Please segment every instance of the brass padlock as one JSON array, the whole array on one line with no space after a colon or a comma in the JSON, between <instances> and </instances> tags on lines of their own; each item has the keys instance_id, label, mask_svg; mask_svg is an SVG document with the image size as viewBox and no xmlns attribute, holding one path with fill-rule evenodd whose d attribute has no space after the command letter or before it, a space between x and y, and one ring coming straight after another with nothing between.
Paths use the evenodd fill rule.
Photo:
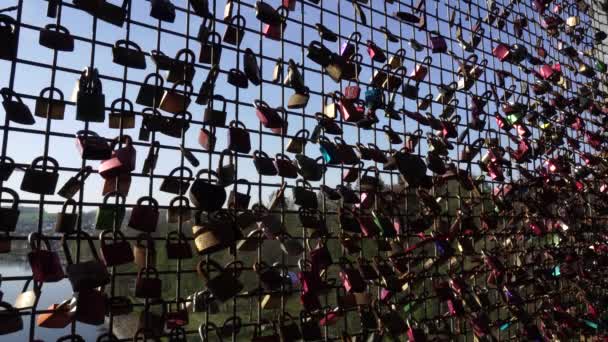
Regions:
<instances>
[{"instance_id":1,"label":"brass padlock","mask_svg":"<svg viewBox=\"0 0 608 342\"><path fill-rule=\"evenodd\" d=\"M139 268L143 268L147 266L156 266L156 249L154 244L154 240L149 236L151 235L144 233L140 233L137 237L133 250L134 264Z\"/></svg>"},{"instance_id":2,"label":"brass padlock","mask_svg":"<svg viewBox=\"0 0 608 342\"><path fill-rule=\"evenodd\" d=\"M64 116L65 108L64 94L58 88L52 87L47 87L40 91L39 96L36 101L35 109L34 114L40 117L45 117L49 119L59 120L63 120ZM44 96L48 93L48 97Z\"/></svg>"},{"instance_id":3,"label":"brass padlock","mask_svg":"<svg viewBox=\"0 0 608 342\"><path fill-rule=\"evenodd\" d=\"M131 101L125 98L120 98L112 101L109 117L109 128L118 129L130 129L135 127L135 113L133 109L133 105Z\"/></svg>"}]
</instances>

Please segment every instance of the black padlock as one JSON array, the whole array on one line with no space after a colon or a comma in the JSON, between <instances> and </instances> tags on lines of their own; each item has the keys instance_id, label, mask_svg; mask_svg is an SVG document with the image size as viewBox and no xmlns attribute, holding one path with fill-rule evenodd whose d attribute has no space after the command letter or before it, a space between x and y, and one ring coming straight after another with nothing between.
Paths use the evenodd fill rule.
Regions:
<instances>
[{"instance_id":1,"label":"black padlock","mask_svg":"<svg viewBox=\"0 0 608 342\"><path fill-rule=\"evenodd\" d=\"M9 179L13 172L15 168L15 164L13 159L7 156L2 156L4 157L0 157L0 180L5 181Z\"/></svg>"},{"instance_id":2,"label":"black padlock","mask_svg":"<svg viewBox=\"0 0 608 342\"><path fill-rule=\"evenodd\" d=\"M170 0L151 0L150 3L151 5L150 16L159 20L171 23L175 21L176 14L176 10L174 5L172 4Z\"/></svg>"},{"instance_id":3,"label":"black padlock","mask_svg":"<svg viewBox=\"0 0 608 342\"><path fill-rule=\"evenodd\" d=\"M235 188L230 194L228 201L228 207L233 208L239 210L243 210L248 209L251 198L251 185L248 180L244 179L238 179L235 184ZM237 191L238 184L245 184L247 187L247 193L242 193Z\"/></svg>"},{"instance_id":4,"label":"black padlock","mask_svg":"<svg viewBox=\"0 0 608 342\"><path fill-rule=\"evenodd\" d=\"M189 195L191 201L193 205L205 211L211 212L219 210L223 205L227 197L226 192L223 186L217 184L217 181L213 184L211 177L218 179L217 175L213 170L203 169L198 172L195 179L190 188ZM205 175L209 175L209 179L205 178L201 178Z\"/></svg>"},{"instance_id":5,"label":"black padlock","mask_svg":"<svg viewBox=\"0 0 608 342\"><path fill-rule=\"evenodd\" d=\"M197 270L200 276L205 280L207 288L216 299L222 302L232 298L240 292L243 288L243 284L238 279L241 271L244 267L240 261L236 261L229 264L223 269L217 262L211 260L205 261L201 260L197 266ZM212 267L216 272L212 273L216 276L212 276L206 269L207 265Z\"/></svg>"},{"instance_id":6,"label":"black padlock","mask_svg":"<svg viewBox=\"0 0 608 342\"><path fill-rule=\"evenodd\" d=\"M13 190L9 188L3 187L0 192L10 195L12 198L12 203L11 207L0 207L0 232L14 232L19 218L20 213L19 206L19 197L17 193Z\"/></svg>"},{"instance_id":7,"label":"black padlock","mask_svg":"<svg viewBox=\"0 0 608 342\"><path fill-rule=\"evenodd\" d=\"M39 40L39 44L48 48L60 51L70 52L74 50L74 39L66 28L60 25L52 24L48 24L40 31Z\"/></svg>"},{"instance_id":8,"label":"black padlock","mask_svg":"<svg viewBox=\"0 0 608 342\"><path fill-rule=\"evenodd\" d=\"M240 15L236 15L231 18L227 24L223 39L225 43L237 46L241 44L243 37L245 33L246 21L244 17Z\"/></svg>"},{"instance_id":9,"label":"black padlock","mask_svg":"<svg viewBox=\"0 0 608 342\"><path fill-rule=\"evenodd\" d=\"M17 25L15 20L11 17L0 13L0 39L3 43L0 46L0 59L10 60L14 60L17 55L18 45L18 41L17 37L16 32Z\"/></svg>"},{"instance_id":10,"label":"black padlock","mask_svg":"<svg viewBox=\"0 0 608 342\"><path fill-rule=\"evenodd\" d=\"M203 117L203 124L213 126L224 127L226 124L227 110L226 112L227 103L226 99L221 95L217 94L213 96L212 102L211 100L208 106L205 110ZM214 108L214 102L219 100L222 104L221 109Z\"/></svg>"},{"instance_id":11,"label":"black padlock","mask_svg":"<svg viewBox=\"0 0 608 342\"><path fill-rule=\"evenodd\" d=\"M245 125L241 122L237 120L234 120L230 122L228 130L228 148L233 151L247 154L251 149L251 145L249 133Z\"/></svg>"},{"instance_id":12,"label":"black padlock","mask_svg":"<svg viewBox=\"0 0 608 342\"><path fill-rule=\"evenodd\" d=\"M0 95L3 100L2 104L8 119L13 122L25 125L32 125L36 122L28 106L24 103L19 94L8 88L2 88L0 91Z\"/></svg>"},{"instance_id":13,"label":"black padlock","mask_svg":"<svg viewBox=\"0 0 608 342\"><path fill-rule=\"evenodd\" d=\"M113 62L117 64L136 69L145 69L146 67L145 55L141 49L136 43L126 40L122 39L115 42L114 46L112 48L113 58Z\"/></svg>"},{"instance_id":14,"label":"black padlock","mask_svg":"<svg viewBox=\"0 0 608 342\"><path fill-rule=\"evenodd\" d=\"M163 94L163 90L164 82L162 76L156 73L152 73L147 75L145 79L139 90L138 95L136 99L136 103L143 106L152 107L158 107L162 98ZM150 82L153 78L154 82Z\"/></svg>"},{"instance_id":15,"label":"black padlock","mask_svg":"<svg viewBox=\"0 0 608 342\"><path fill-rule=\"evenodd\" d=\"M260 175L273 176L277 175L277 171L275 167L273 158L269 157L265 152L259 150L255 150L253 154L253 159L254 165L257 171Z\"/></svg>"},{"instance_id":16,"label":"black padlock","mask_svg":"<svg viewBox=\"0 0 608 342\"><path fill-rule=\"evenodd\" d=\"M78 218L78 213L76 213L76 203L73 199L69 199L64 202L61 212L57 214L57 217L55 225L55 232L67 234L72 233L75 231ZM70 213L67 212L67 207L71 205L72 209Z\"/></svg>"},{"instance_id":17,"label":"black padlock","mask_svg":"<svg viewBox=\"0 0 608 342\"><path fill-rule=\"evenodd\" d=\"M21 185L21 190L33 193L50 195L54 194L59 175L58 171L59 167L57 162L54 158L41 156L34 159L31 165L26 170ZM38 166L41 170L37 170ZM37 165L42 162L42 165Z\"/></svg>"},{"instance_id":18,"label":"black padlock","mask_svg":"<svg viewBox=\"0 0 608 342\"><path fill-rule=\"evenodd\" d=\"M62 197L68 199L73 197L81 188L81 186L89 175L91 174L92 170L92 166L87 166L82 169L78 171L76 175L72 177L61 187L57 193Z\"/></svg>"},{"instance_id":19,"label":"black padlock","mask_svg":"<svg viewBox=\"0 0 608 342\"><path fill-rule=\"evenodd\" d=\"M98 122L105 122L105 95L103 94L101 82L99 78L97 69L91 68L87 68L82 71L80 78L76 86L76 119L81 121Z\"/></svg>"},{"instance_id":20,"label":"black padlock","mask_svg":"<svg viewBox=\"0 0 608 342\"><path fill-rule=\"evenodd\" d=\"M196 72L195 64L196 58L194 52L191 50L186 48L178 51L175 57L172 61L167 74L166 81L171 83L184 82L192 82Z\"/></svg>"},{"instance_id":21,"label":"black padlock","mask_svg":"<svg viewBox=\"0 0 608 342\"><path fill-rule=\"evenodd\" d=\"M109 119L109 128L118 129L130 129L135 127L135 113L133 109L133 105L131 101L125 98L120 98L113 101L110 108Z\"/></svg>"},{"instance_id":22,"label":"black padlock","mask_svg":"<svg viewBox=\"0 0 608 342\"><path fill-rule=\"evenodd\" d=\"M205 41L201 44L201 48L199 56L199 62L205 64L210 64L214 65L218 65L221 57L222 49L222 39L218 32L210 32L207 36Z\"/></svg>"},{"instance_id":23,"label":"black padlock","mask_svg":"<svg viewBox=\"0 0 608 342\"><path fill-rule=\"evenodd\" d=\"M174 194L181 195L185 194L189 187L193 174L189 168L185 167L176 167L170 172L168 176L164 178L159 190L165 192Z\"/></svg>"},{"instance_id":24,"label":"black padlock","mask_svg":"<svg viewBox=\"0 0 608 342\"><path fill-rule=\"evenodd\" d=\"M234 68L233 68L231 69L230 69L227 75L227 82L232 85L239 88L244 89L248 88L248 78L246 74L242 71L238 69Z\"/></svg>"},{"instance_id":25,"label":"black padlock","mask_svg":"<svg viewBox=\"0 0 608 342\"><path fill-rule=\"evenodd\" d=\"M302 207L307 208L317 209L318 205L317 196L312 187L308 182L304 180L299 179L296 181L296 185L293 190L294 203Z\"/></svg>"}]
</instances>

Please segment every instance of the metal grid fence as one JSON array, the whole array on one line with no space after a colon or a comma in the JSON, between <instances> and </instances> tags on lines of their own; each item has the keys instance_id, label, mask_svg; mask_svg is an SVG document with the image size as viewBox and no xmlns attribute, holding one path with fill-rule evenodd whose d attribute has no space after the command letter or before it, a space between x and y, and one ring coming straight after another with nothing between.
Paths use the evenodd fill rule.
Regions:
<instances>
[{"instance_id":1,"label":"metal grid fence","mask_svg":"<svg viewBox=\"0 0 608 342\"><path fill-rule=\"evenodd\" d=\"M59 252L63 234L53 231L66 198L57 193L40 195L22 190L22 174L38 156L55 158L58 164L58 189L87 165L93 168L75 196L76 230L91 233L99 249L93 214L105 205L103 193L113 190L128 192L124 206L129 210L123 222L106 228L122 232L134 249L141 235L126 224L139 199L148 195L157 199L161 217L157 230L148 237L156 246L156 254L146 256L149 266L153 257L162 283L162 301L134 297L139 269L132 264L108 267L111 278L104 290L108 297L123 296L131 299L134 313L123 315L108 314L103 326L123 340L130 340L140 326L152 330L156 319L141 312L176 312L180 298L190 303L206 284L197 274L198 261L213 259L223 265L235 261L245 288L214 310L211 304L196 313L190 304L189 322L184 328L188 339L199 339L199 326L212 337L217 329L229 340L248 340L260 329L268 335L284 326L287 312L298 322L305 309L299 298L303 290L297 276L304 261L325 242L335 264L322 273L324 280L335 279L320 296L320 308L310 315L321 325L323 341L391 335L390 313L440 339L522 339L528 325L519 309L531 316L531 321L556 339L563 321L547 317L547 304L561 297L561 305L581 320L589 315L578 295L586 283L590 303L603 297L602 283L559 277L561 259L547 255L565 251L582 254L592 242L603 243L601 211L586 204L576 220L566 221L581 198L601 199L602 190L579 194L568 184L532 182L556 156L571 155L573 165L581 164L590 155L602 157L589 143L589 134L605 124L598 115L582 110L575 115L587 126L582 130L565 121L560 99L579 98L591 79L580 72L564 47L575 46L574 55L592 67L603 58L603 44L596 42L597 5L584 12L583 4L549 1L544 19L531 1L317 1L296 1L277 40L262 34L269 29L257 18L255 1L232 1L232 13L225 16L225 1L209 0L210 17L203 19L191 4L205 1L172 0L176 14L173 23L150 17L150 7L163 1L126 1L124 23L119 27L82 10L76 1L11 0L3 2L4 14L14 18L19 53L13 60L0 60L0 85L19 95L31 110L37 107L45 87L58 88L64 95L64 120L47 119L49 108L30 125L16 123L7 112L2 130L2 161L12 158L17 169L1 185L18 191L21 213L17 231L5 234L12 247L11 255L26 257L30 231L46 237ZM334 91L346 94L348 86L359 85L362 99L379 86L373 81L386 63L370 59L365 43L370 40L391 60L402 49L401 63L407 71L401 82L418 87L418 96L382 90L383 108L365 112L367 121L352 122L339 115L335 122L348 146L373 144L387 156L418 139L411 152L428 160L429 149L439 150L443 141L452 144L439 163L470 176L434 176L427 191L404 186L400 170L384 168L379 160L366 160L362 166L323 162L323 179L311 183L327 230L303 229L292 194L297 185L294 178L259 175L254 166L254 150L295 158L289 148L301 128L310 133L301 155L326 158L315 139L320 125L316 113L325 111ZM249 251L236 241L219 252L198 256L193 227L209 225L209 213L198 214L193 205L190 219L180 216L176 222L167 222L166 212L179 211L187 202L171 202L176 195L159 189L168 180L193 182L199 169L215 170L230 159L236 170L226 191L246 192L247 186L234 180L247 180L252 203L263 203L290 236L268 233L272 224L244 208L226 210L244 222L248 213L257 217L241 233L256 245ZM179 94L180 90L167 81L160 62L153 62L152 50L162 51L169 59L188 48L196 54L188 126L172 137L157 131L143 129L144 107L135 101L148 74L157 72L165 77L164 86L156 79L156 88ZM199 144L206 109L219 104L201 105L196 100L212 66L197 59L211 49L199 37L203 20L223 38L229 19L241 15L246 21L241 45L222 43L217 79L212 93L224 96L227 121L215 129L216 147L211 149ZM339 219L344 200L334 201L322 188L349 184L363 202L372 198L369 211L399 223L398 237L350 233L351 247ZM385 283L369 282L366 291L372 298L363 299L346 292L338 273L343 259L400 257L406 266L396 266L402 291L387 291ZM137 153L135 171L115 178L98 175L100 161L81 158L75 146L76 132L91 130L123 147L128 134ZM35 308L21 309L25 329L2 338L54 339L72 332L92 341L100 331L76 320L63 329L49 330L36 324L41 315L51 313L41 301L61 302L50 288L71 286L65 279L59 283L34 283L40 297ZM309 43L316 39L338 53L354 32L360 32L358 80L334 82L325 69L310 59ZM96 69L105 95L105 115L119 113L116 128L110 128L106 122L77 121L76 96L69 97L84 68ZM473 324L479 313L464 301L463 313L448 304L441 289L461 278L469 289L486 289L490 304L482 310L489 318L488 333L480 333ZM294 91L291 59L308 89L309 101L303 109L284 109L287 126L269 129L257 117L255 100L262 99L273 108L287 108ZM74 40L74 52L62 52L39 45L39 37L47 24L66 26ZM145 55L146 65L142 70L113 63L113 46L121 39L137 43ZM245 80L246 89L227 83L232 69L244 70L244 55L254 56L261 73L260 86ZM195 257L168 261L164 248L169 230L186 235ZM500 44L524 46L541 64L500 62L494 49ZM222 153L233 140L227 122L241 120L251 140L250 153ZM505 281L525 299L521 304L509 303L485 252L500 258L510 279ZM262 261L279 269L290 280L269 291L252 265ZM382 192L360 191L360 176L353 183L345 174L364 171L369 165L381 181ZM537 91L539 66L561 64L560 76L545 95ZM505 151L504 181L492 179L487 172L487 155L499 146ZM524 116L511 131L499 126L498 119L508 104L525 104ZM559 25L557 37L542 23L558 5L557 18L579 17L574 33L566 34L566 24ZM14 283L16 288L32 277L31 270L0 269L3 285ZM488 94L484 127L474 130L475 96ZM586 324L567 326L568 336L600 336L604 324L589 331L590 317ZM512 157L522 140L534 143L534 150L545 150L519 163ZM78 235L65 235L74 241L75 263L91 256ZM534 218L555 226L535 236L529 231ZM410 75L429 56L427 76L416 83ZM472 161L461 157L481 137L484 146ZM446 53L432 53L432 37L442 36L447 45ZM602 160L592 181L585 180L585 189L601 188ZM472 87L446 95L446 85L471 81ZM381 325L363 322L363 311L374 308ZM142 169L154 148L158 148L158 162L145 173ZM337 43L319 36L317 23L336 34ZM303 247L298 257L281 251L290 242ZM553 269L554 279L534 281L538 273ZM606 77L598 71L592 88L599 92ZM477 80L464 80L462 70L479 70ZM453 122L456 136L438 139ZM133 102L132 113L123 101L111 109L114 99L128 99ZM84 298L70 303L74 311L88 304ZM461 185L470 179L477 184L474 192ZM284 188L284 203L270 206ZM247 235L258 224L264 235ZM384 107L393 95L393 114ZM427 192L437 208L421 199ZM385 137L388 130L395 133L393 144ZM464 248L469 233L474 250ZM419 19L399 19L397 12ZM108 197L109 203L120 203L118 197ZM402 210L388 212L388 204ZM267 2L276 8L281 4L275 0ZM424 106L426 95L435 100ZM587 229L587 235L569 234ZM494 212L498 223L489 224ZM601 271L602 261L593 264Z\"/></svg>"}]
</instances>

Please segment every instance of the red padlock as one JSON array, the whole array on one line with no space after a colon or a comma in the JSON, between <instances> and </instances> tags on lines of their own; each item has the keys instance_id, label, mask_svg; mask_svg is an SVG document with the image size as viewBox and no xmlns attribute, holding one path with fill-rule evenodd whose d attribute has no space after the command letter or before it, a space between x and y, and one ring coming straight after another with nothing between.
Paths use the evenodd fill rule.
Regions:
<instances>
[{"instance_id":1,"label":"red padlock","mask_svg":"<svg viewBox=\"0 0 608 342\"><path fill-rule=\"evenodd\" d=\"M365 112L365 102L362 100L348 100L345 96L338 92L336 94L339 98L339 111L341 116L344 121L349 122L357 122L363 119Z\"/></svg>"},{"instance_id":2,"label":"red padlock","mask_svg":"<svg viewBox=\"0 0 608 342\"><path fill-rule=\"evenodd\" d=\"M124 235L119 231L106 230L100 234L99 238L100 242L100 250L102 259L106 266L115 266L127 264L133 262L134 258L133 252L130 243L127 242ZM108 243L111 235L113 238L113 243Z\"/></svg>"},{"instance_id":3,"label":"red padlock","mask_svg":"<svg viewBox=\"0 0 608 342\"><path fill-rule=\"evenodd\" d=\"M137 202L135 207L132 209L131 216L129 221L128 226L136 230L144 232L155 232L158 223L159 213L158 206L158 202L152 197L141 197ZM144 202L148 202L148 205L144 205Z\"/></svg>"},{"instance_id":4,"label":"red padlock","mask_svg":"<svg viewBox=\"0 0 608 342\"><path fill-rule=\"evenodd\" d=\"M423 59L422 63L416 65L416 67L412 71L410 75L410 78L418 83L419 82L423 81L426 76L428 73L428 66L432 61L431 57L429 56L428 56Z\"/></svg>"},{"instance_id":5,"label":"red padlock","mask_svg":"<svg viewBox=\"0 0 608 342\"><path fill-rule=\"evenodd\" d=\"M103 161L99 168L99 172L102 177L106 179L110 178L114 178L122 174L129 173L135 169L136 163L136 151L133 146L131 137L127 135L122 135L124 136L115 138L111 144L111 148L114 150L111 158ZM124 146L117 149L114 148L120 143L124 144Z\"/></svg>"},{"instance_id":6,"label":"red padlock","mask_svg":"<svg viewBox=\"0 0 608 342\"><path fill-rule=\"evenodd\" d=\"M369 40L367 42L367 50L370 57L373 60L380 63L384 63L386 60L386 56L382 49L377 46L373 41Z\"/></svg>"},{"instance_id":7,"label":"red padlock","mask_svg":"<svg viewBox=\"0 0 608 342\"><path fill-rule=\"evenodd\" d=\"M499 59L501 62L508 61L510 57L510 49L508 45L501 43L495 47L492 52L493 56Z\"/></svg>"},{"instance_id":8,"label":"red padlock","mask_svg":"<svg viewBox=\"0 0 608 342\"><path fill-rule=\"evenodd\" d=\"M284 7L291 11L295 10L296 2L296 0L283 0L282 3Z\"/></svg>"},{"instance_id":9,"label":"red padlock","mask_svg":"<svg viewBox=\"0 0 608 342\"><path fill-rule=\"evenodd\" d=\"M284 7L280 7L276 10L281 19L279 23L273 24L263 24L262 32L265 37L275 40L281 40L285 30L287 23L287 19L290 12Z\"/></svg>"},{"instance_id":10,"label":"red padlock","mask_svg":"<svg viewBox=\"0 0 608 342\"><path fill-rule=\"evenodd\" d=\"M37 282L57 282L63 279L65 275L59 256L56 252L51 250L50 244L47 238L43 235L34 232L27 237L32 251L28 254L28 258L33 275L33 280ZM41 244L43 242L47 249L43 251Z\"/></svg>"},{"instance_id":11,"label":"red padlock","mask_svg":"<svg viewBox=\"0 0 608 342\"><path fill-rule=\"evenodd\" d=\"M343 286L348 293L358 292L364 292L366 287L365 283L358 270L353 267L352 262L345 258L340 258L340 266L341 270L339 274Z\"/></svg>"}]
</instances>

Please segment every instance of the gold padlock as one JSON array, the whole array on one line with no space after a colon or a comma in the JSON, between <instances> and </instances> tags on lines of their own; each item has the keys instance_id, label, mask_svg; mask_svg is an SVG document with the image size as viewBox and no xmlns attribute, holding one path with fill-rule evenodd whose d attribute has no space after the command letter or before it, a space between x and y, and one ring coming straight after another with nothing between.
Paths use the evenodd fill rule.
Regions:
<instances>
[{"instance_id":1,"label":"gold padlock","mask_svg":"<svg viewBox=\"0 0 608 342\"><path fill-rule=\"evenodd\" d=\"M406 52L404 49L400 49L396 51L396 53L392 56L391 56L388 62L388 66L389 65L391 69L396 69L403 66L403 62Z\"/></svg>"}]
</instances>

